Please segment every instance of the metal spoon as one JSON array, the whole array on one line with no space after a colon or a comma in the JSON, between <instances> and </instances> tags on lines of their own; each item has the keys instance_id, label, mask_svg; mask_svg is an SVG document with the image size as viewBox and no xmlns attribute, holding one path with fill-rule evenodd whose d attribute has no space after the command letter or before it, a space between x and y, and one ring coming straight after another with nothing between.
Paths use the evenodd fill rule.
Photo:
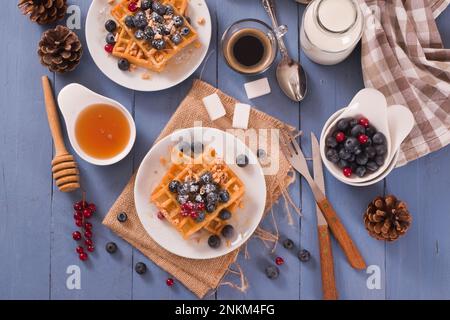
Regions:
<instances>
[{"instance_id":1,"label":"metal spoon","mask_svg":"<svg viewBox=\"0 0 450 320\"><path fill-rule=\"evenodd\" d=\"M262 4L272 21L273 26L278 43L278 45L282 58L278 65L276 73L277 79L280 87L287 96L294 101L302 101L307 91L307 80L305 72L300 64L292 59L288 54L287 49L283 40L283 37L287 30L287 27L283 25L279 27L275 11L275 4L273 0L262 0Z\"/></svg>"}]
</instances>

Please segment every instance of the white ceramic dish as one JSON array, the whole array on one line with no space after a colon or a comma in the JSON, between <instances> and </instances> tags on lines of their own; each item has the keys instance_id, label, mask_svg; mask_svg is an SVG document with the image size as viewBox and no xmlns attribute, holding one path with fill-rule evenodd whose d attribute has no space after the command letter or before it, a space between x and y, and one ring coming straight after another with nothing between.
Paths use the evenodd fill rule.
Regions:
<instances>
[{"instance_id":1,"label":"white ceramic dish","mask_svg":"<svg viewBox=\"0 0 450 320\"><path fill-rule=\"evenodd\" d=\"M397 149L392 159L388 164L384 172L377 172L379 175L372 179L364 182L343 181L340 179L340 175L334 175L333 171L330 171L326 165L326 167L337 179L349 185L361 187L366 186L372 185L380 181L386 177L395 167L399 156L399 153ZM337 111L328 119L323 128L321 133L320 140L320 149L321 155L323 162L328 161L325 156L324 151L325 139L326 137L325 132L334 121L343 113L345 108L342 108ZM331 163L331 165L335 165Z\"/></svg>"},{"instance_id":2,"label":"white ceramic dish","mask_svg":"<svg viewBox=\"0 0 450 320\"><path fill-rule=\"evenodd\" d=\"M130 113L123 105L116 101L96 93L81 85L76 83L72 83L63 88L58 95L58 104L66 124L69 140L76 153L84 160L95 165L105 166L116 163L124 158L131 150L135 142L136 136L136 129L134 120ZM94 158L85 153L80 147L75 136L75 125L79 114L87 107L94 104L102 104L104 103L116 107L124 114L128 121L130 129L130 138L128 144L122 152L114 157L107 159L100 159Z\"/></svg>"},{"instance_id":3,"label":"white ceramic dish","mask_svg":"<svg viewBox=\"0 0 450 320\"><path fill-rule=\"evenodd\" d=\"M230 134L220 130L211 128L190 128L177 131L158 142L148 153L142 162L137 173L134 194L136 208L140 221L151 238L168 251L183 257L195 259L210 259L224 255L240 247L253 233L259 224L263 215L266 196L266 186L262 169L255 156L241 141ZM203 231L196 233L186 240L166 221L158 219L157 215L158 209L149 201L150 195L167 171L168 166L160 162L161 157L168 159L171 147L178 142L181 136L186 141L194 137L196 141L203 141L204 145L213 147L219 156L225 159L231 168L245 184L246 190L243 202L245 208L239 208L230 221L235 229L235 236L228 247L222 239L222 245L217 249L210 248L207 243L209 234ZM234 149L247 153L250 163L246 168L241 168L229 161L234 158Z\"/></svg>"},{"instance_id":4,"label":"white ceramic dish","mask_svg":"<svg viewBox=\"0 0 450 320\"><path fill-rule=\"evenodd\" d=\"M117 64L118 59L109 54L104 51L105 39L107 32L104 27L105 22L111 18L110 11L112 7L106 0L93 0L87 15L86 24L86 40L89 51L94 61L100 70L109 78L118 84L133 90L144 91L156 91L166 89L174 86L180 83L190 76L200 65L207 53L211 38L211 17L205 0L190 0L187 11L188 15L191 19L193 26L198 33L198 40L201 44L201 48L188 47L170 61L166 69L160 73L151 72L151 78L147 80L142 79L141 76L145 69L139 69L133 72L124 72L118 69ZM200 26L197 22L200 18L205 18L205 23Z\"/></svg>"}]
</instances>

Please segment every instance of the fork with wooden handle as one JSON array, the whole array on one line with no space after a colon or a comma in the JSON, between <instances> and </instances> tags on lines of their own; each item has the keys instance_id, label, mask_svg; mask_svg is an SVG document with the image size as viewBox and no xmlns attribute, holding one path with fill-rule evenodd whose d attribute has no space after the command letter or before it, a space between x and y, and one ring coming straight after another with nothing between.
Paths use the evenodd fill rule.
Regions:
<instances>
[{"instance_id":1,"label":"fork with wooden handle","mask_svg":"<svg viewBox=\"0 0 450 320\"><path fill-rule=\"evenodd\" d=\"M313 179L309 171L306 160L295 138L288 134L286 138L282 133L281 135L282 145L282 150L290 163L305 179L309 185L315 198L316 203L322 212L328 224L330 229L344 252L351 266L356 269L366 269L366 264L359 251L347 232L337 215L334 209L324 194L320 189Z\"/></svg>"}]
</instances>

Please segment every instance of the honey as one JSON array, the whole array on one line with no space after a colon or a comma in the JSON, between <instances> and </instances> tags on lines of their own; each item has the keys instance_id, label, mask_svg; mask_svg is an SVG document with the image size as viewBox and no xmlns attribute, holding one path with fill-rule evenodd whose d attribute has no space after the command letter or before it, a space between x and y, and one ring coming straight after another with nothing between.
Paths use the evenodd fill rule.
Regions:
<instances>
[{"instance_id":1,"label":"honey","mask_svg":"<svg viewBox=\"0 0 450 320\"><path fill-rule=\"evenodd\" d=\"M130 126L127 118L121 110L113 106L106 104L95 104L87 107L79 114L75 124L75 137L81 149L88 155L97 159L108 159L118 155L125 149L129 142L130 138Z\"/></svg>"}]
</instances>

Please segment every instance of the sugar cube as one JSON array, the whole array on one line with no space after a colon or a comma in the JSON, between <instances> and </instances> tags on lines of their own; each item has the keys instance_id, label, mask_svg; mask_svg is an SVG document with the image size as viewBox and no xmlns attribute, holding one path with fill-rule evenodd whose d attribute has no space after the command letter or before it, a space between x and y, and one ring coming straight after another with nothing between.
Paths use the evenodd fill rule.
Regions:
<instances>
[{"instance_id":1,"label":"sugar cube","mask_svg":"<svg viewBox=\"0 0 450 320\"><path fill-rule=\"evenodd\" d=\"M236 103L235 107L234 108L233 121L233 125L232 123L233 128L246 129L248 128L248 124L250 113L250 105L241 103Z\"/></svg>"},{"instance_id":2,"label":"sugar cube","mask_svg":"<svg viewBox=\"0 0 450 320\"><path fill-rule=\"evenodd\" d=\"M213 94L208 96L202 99L211 121L213 121L222 117L226 114L225 108L224 107L221 101L219 96L215 93Z\"/></svg>"},{"instance_id":3,"label":"sugar cube","mask_svg":"<svg viewBox=\"0 0 450 320\"><path fill-rule=\"evenodd\" d=\"M259 97L270 93L271 89L267 78L263 78L258 80L246 83L244 85L248 98L251 99Z\"/></svg>"}]
</instances>

